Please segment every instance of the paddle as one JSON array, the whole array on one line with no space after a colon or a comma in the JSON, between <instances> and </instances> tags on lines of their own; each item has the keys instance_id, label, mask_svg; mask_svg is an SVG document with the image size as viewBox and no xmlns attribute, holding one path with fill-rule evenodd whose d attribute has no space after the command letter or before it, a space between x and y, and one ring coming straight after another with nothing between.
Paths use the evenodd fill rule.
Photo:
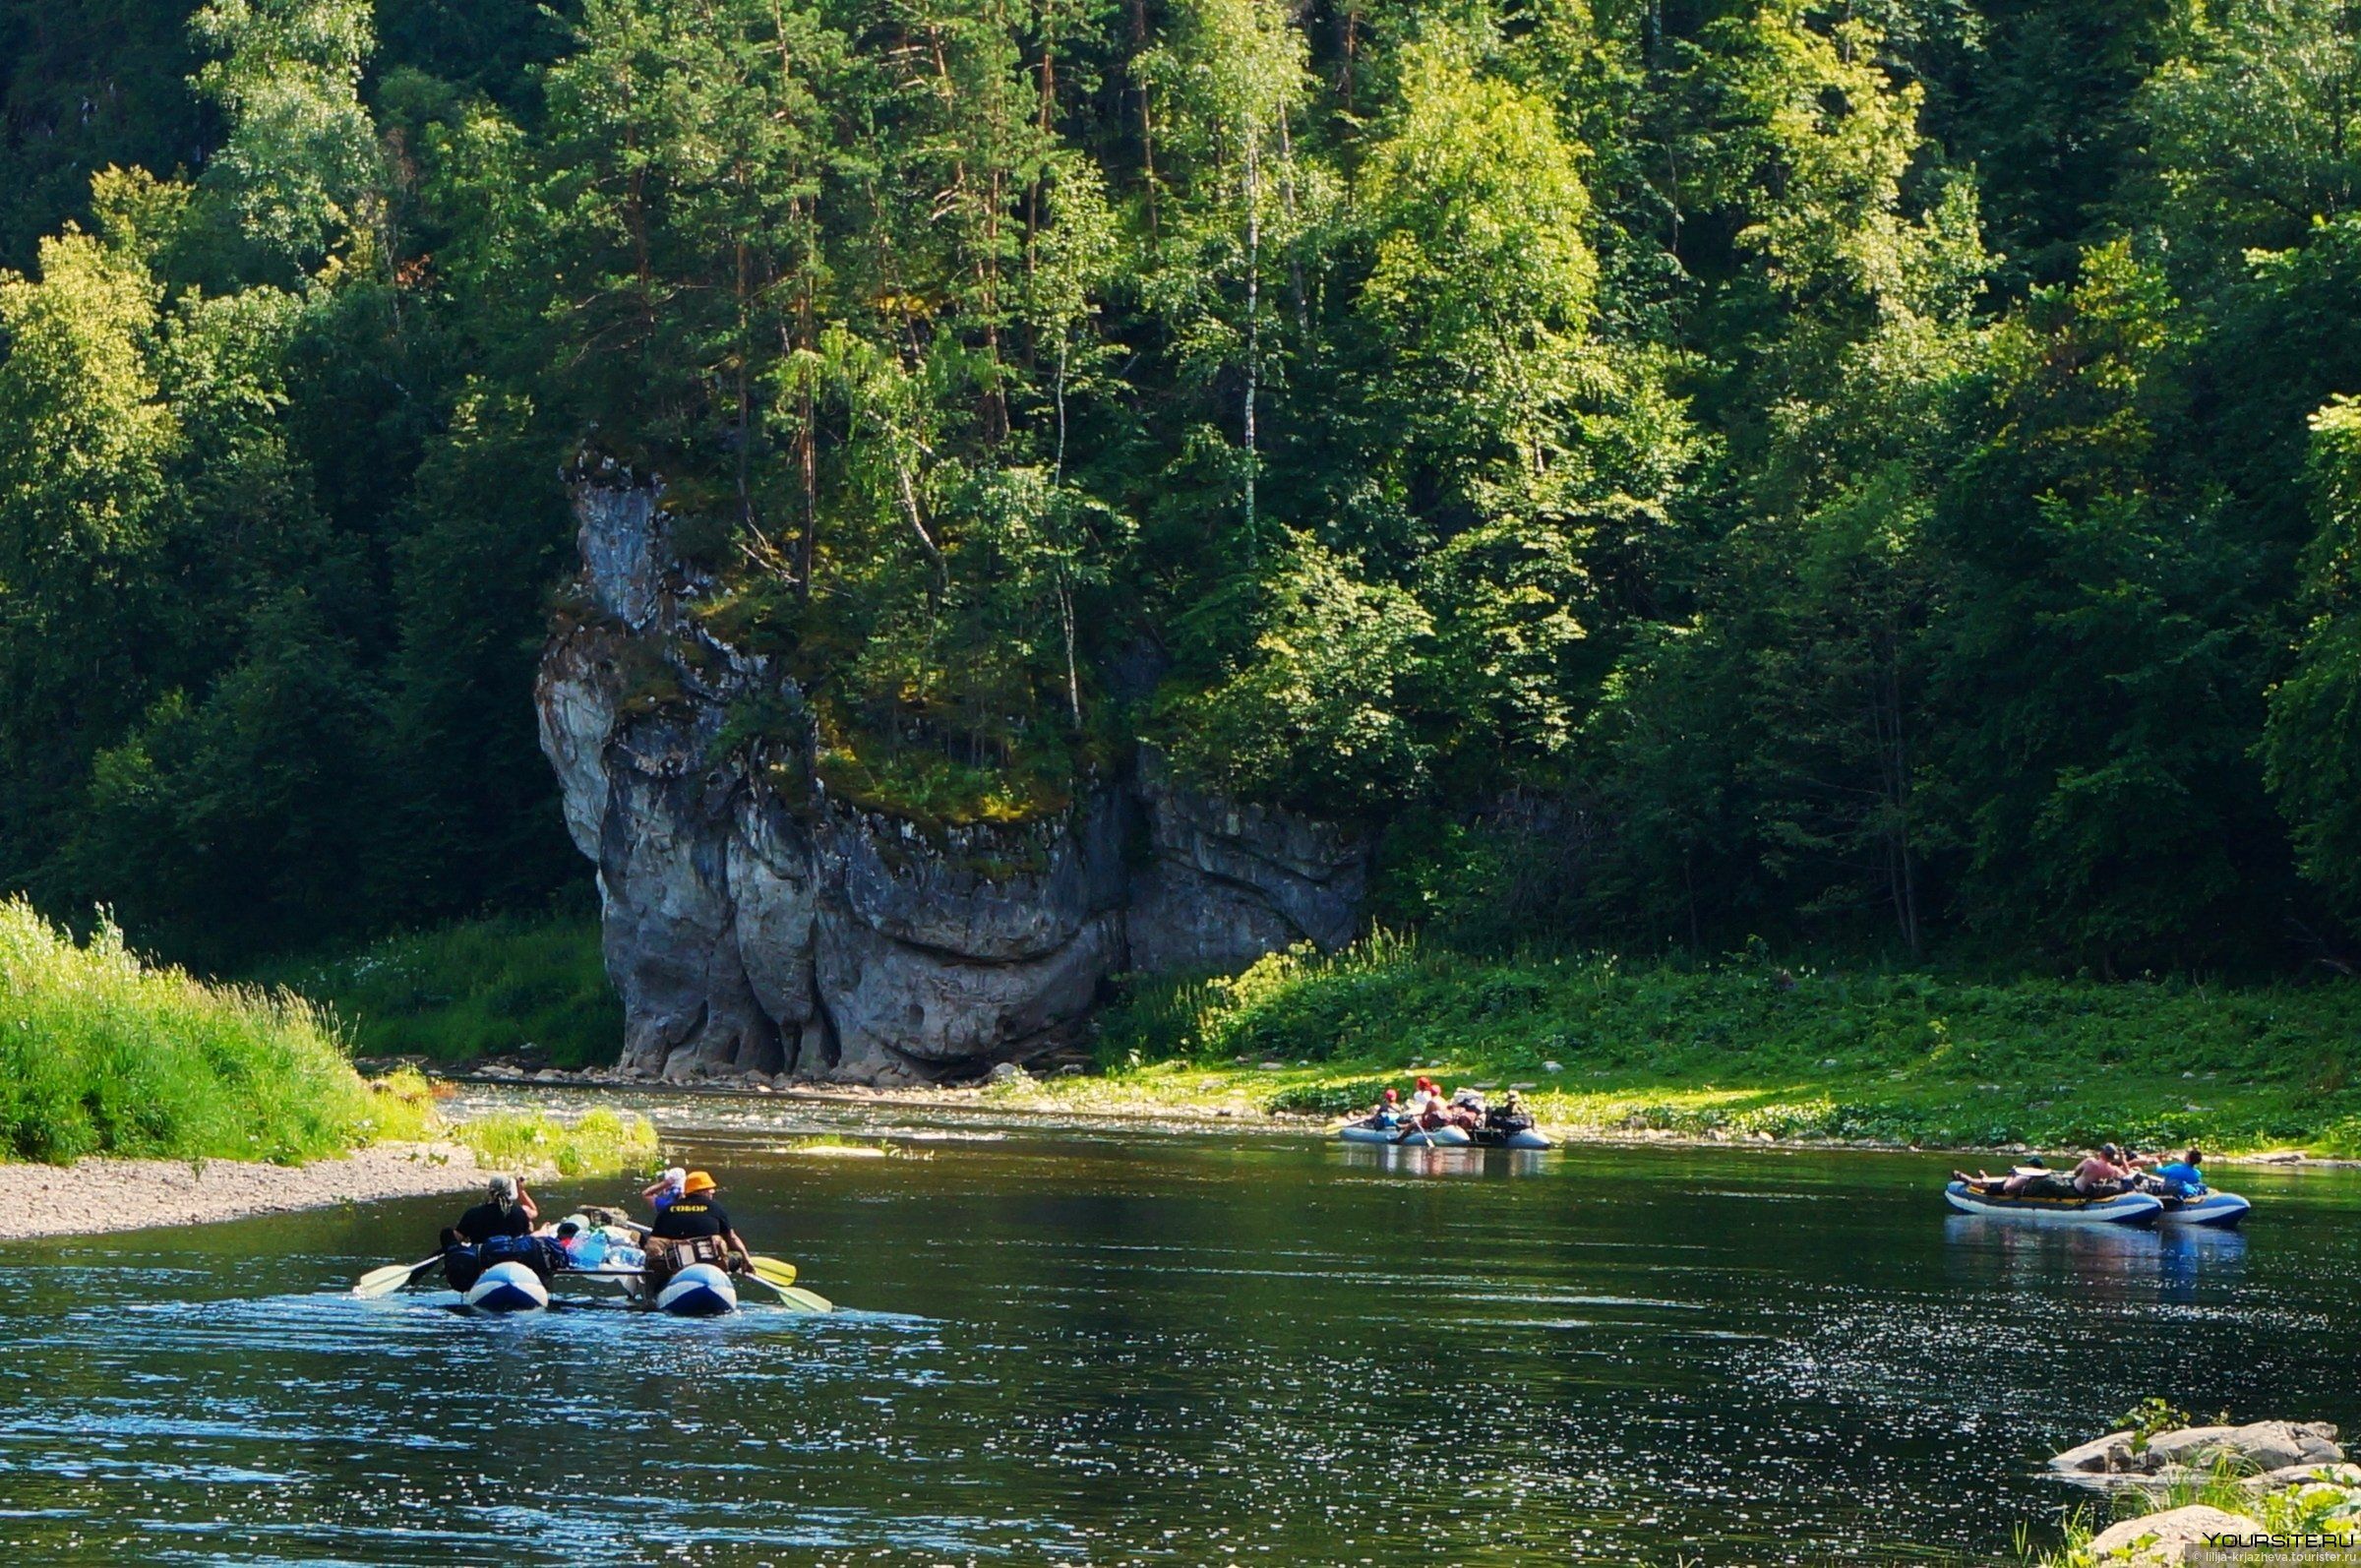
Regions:
<instances>
[{"instance_id":1,"label":"paddle","mask_svg":"<svg viewBox=\"0 0 2361 1568\"><path fill-rule=\"evenodd\" d=\"M797 1287L781 1285L759 1273L734 1276L742 1287L752 1285L773 1293L775 1303L793 1310L809 1313L828 1313L834 1310L832 1302L811 1291Z\"/></svg>"},{"instance_id":2,"label":"paddle","mask_svg":"<svg viewBox=\"0 0 2361 1568\"><path fill-rule=\"evenodd\" d=\"M753 1272L734 1276L743 1284L753 1284L771 1293L777 1304L805 1312L825 1313L833 1310L833 1304L825 1297L793 1284L798 1272L795 1265L770 1257L757 1255L750 1257Z\"/></svg>"},{"instance_id":3,"label":"paddle","mask_svg":"<svg viewBox=\"0 0 2361 1568\"><path fill-rule=\"evenodd\" d=\"M413 1283L429 1269L444 1262L443 1254L439 1253L411 1265L389 1265L370 1271L357 1281L352 1294L362 1298L375 1298L389 1295Z\"/></svg>"}]
</instances>

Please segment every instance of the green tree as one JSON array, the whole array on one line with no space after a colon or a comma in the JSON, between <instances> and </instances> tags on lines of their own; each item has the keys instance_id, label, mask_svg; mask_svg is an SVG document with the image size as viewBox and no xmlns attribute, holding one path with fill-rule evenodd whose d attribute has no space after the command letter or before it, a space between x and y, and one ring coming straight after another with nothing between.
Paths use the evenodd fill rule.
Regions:
<instances>
[{"instance_id":1,"label":"green tree","mask_svg":"<svg viewBox=\"0 0 2361 1568\"><path fill-rule=\"evenodd\" d=\"M212 56L196 73L194 85L228 115L232 131L207 171L207 181L232 204L248 235L273 257L307 271L333 251L345 251L358 261L391 250L376 127L359 94L361 73L375 44L367 0L214 0L192 18L192 33Z\"/></svg>"},{"instance_id":2,"label":"green tree","mask_svg":"<svg viewBox=\"0 0 2361 1568\"><path fill-rule=\"evenodd\" d=\"M163 542L170 528L171 475L186 440L180 423L162 400L155 368L161 293L136 253L71 227L41 245L38 278L0 273L0 768L9 782L0 792L9 877L21 882L61 832L58 817L94 751L143 706L143 674L151 663Z\"/></svg>"},{"instance_id":3,"label":"green tree","mask_svg":"<svg viewBox=\"0 0 2361 1568\"><path fill-rule=\"evenodd\" d=\"M2270 693L2270 716L2262 747L2268 781L2292 828L2297 859L2305 875L2323 888L2347 920L2361 920L2361 405L2340 397L2319 410L2312 422L2320 531L2306 559L2305 601L2310 614L2298 641L2293 668Z\"/></svg>"}]
</instances>

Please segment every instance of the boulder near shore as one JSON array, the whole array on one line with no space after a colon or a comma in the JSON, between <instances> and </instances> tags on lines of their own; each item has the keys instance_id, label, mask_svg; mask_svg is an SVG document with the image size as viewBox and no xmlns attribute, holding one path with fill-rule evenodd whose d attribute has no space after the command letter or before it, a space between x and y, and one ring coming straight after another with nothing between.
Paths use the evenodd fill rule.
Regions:
<instances>
[{"instance_id":1,"label":"boulder near shore","mask_svg":"<svg viewBox=\"0 0 2361 1568\"><path fill-rule=\"evenodd\" d=\"M2265 1420L2248 1423L2191 1426L2143 1435L2129 1430L2114 1432L2055 1455L2048 1467L2064 1478L2142 1489L2152 1494L2166 1487L2233 1479L2260 1512L2271 1495L2295 1488L2333 1488L2345 1495L2337 1510L2361 1510L2361 1467L2346 1462L2335 1424ZM2199 1568L2236 1561L2241 1550L2223 1538L2252 1536L2266 1529L2256 1517L2210 1505L2188 1505L2121 1519L2094 1537L2077 1559L2113 1568ZM2309 1490L2299 1501L2309 1507L2320 1499Z\"/></svg>"},{"instance_id":2,"label":"boulder near shore","mask_svg":"<svg viewBox=\"0 0 2361 1568\"><path fill-rule=\"evenodd\" d=\"M2131 1430L2111 1433L2058 1454L2048 1462L2051 1470L2074 1477L2103 1479L2173 1478L2180 1476L2208 1474L2225 1468L2243 1475L2261 1476L2287 1470L2307 1475L2312 1467L2341 1464L2346 1458L2333 1423L2266 1420L2240 1425L2203 1425L2152 1433L2144 1442Z\"/></svg>"}]
</instances>

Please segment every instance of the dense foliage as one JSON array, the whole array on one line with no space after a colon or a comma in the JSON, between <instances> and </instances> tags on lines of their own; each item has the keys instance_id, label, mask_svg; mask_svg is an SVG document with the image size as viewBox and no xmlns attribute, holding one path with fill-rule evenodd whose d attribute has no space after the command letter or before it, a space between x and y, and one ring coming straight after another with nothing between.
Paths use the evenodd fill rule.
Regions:
<instances>
[{"instance_id":1,"label":"dense foliage","mask_svg":"<svg viewBox=\"0 0 2361 1568\"><path fill-rule=\"evenodd\" d=\"M732 738L790 737L837 788L938 817L1046 814L1148 739L1198 783L1365 822L1380 841L1384 914L1480 944L1576 933L1709 945L1745 932L2115 972L2345 961L2361 896L2361 606L2354 583L2361 341L2361 26L2344 0L218 0L201 9L0 0L0 877L63 912L109 899L140 937L208 959L539 899L569 871L526 703L531 660L569 553L561 467L585 451L665 475L683 545L722 574L700 613L796 674L797 697L733 719Z\"/></svg>"}]
</instances>

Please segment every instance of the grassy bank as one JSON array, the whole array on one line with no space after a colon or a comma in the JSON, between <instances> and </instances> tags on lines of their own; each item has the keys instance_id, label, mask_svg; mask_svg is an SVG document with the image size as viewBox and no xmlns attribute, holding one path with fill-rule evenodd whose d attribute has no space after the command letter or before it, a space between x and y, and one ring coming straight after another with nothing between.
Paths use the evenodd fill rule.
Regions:
<instances>
[{"instance_id":1,"label":"grassy bank","mask_svg":"<svg viewBox=\"0 0 2361 1568\"><path fill-rule=\"evenodd\" d=\"M596 915L529 920L506 917L461 923L420 934L386 938L355 953L283 962L259 972L257 979L290 989L330 1007L351 1032L357 1052L374 1055L416 1055L438 1062L465 1061L492 1055L529 1055L566 1068L613 1062L623 1039L620 1004L604 974Z\"/></svg>"},{"instance_id":2,"label":"grassy bank","mask_svg":"<svg viewBox=\"0 0 2361 1568\"><path fill-rule=\"evenodd\" d=\"M580 1175L651 1166L659 1153L653 1128L642 1117L599 1110L569 1125L540 1114L497 1115L452 1123L439 1116L428 1081L406 1072L372 1085L355 1072L335 1018L291 991L203 983L174 968L148 964L127 950L111 926L80 944L20 900L0 901L0 1158L64 1163L88 1156L302 1163L391 1139L450 1138L473 1148L485 1164Z\"/></svg>"},{"instance_id":3,"label":"grassy bank","mask_svg":"<svg viewBox=\"0 0 2361 1568\"><path fill-rule=\"evenodd\" d=\"M1385 936L1329 959L1301 952L1271 956L1238 979L1143 987L1101 1021L1100 1076L1010 1086L999 1093L1115 1109L1210 1102L1331 1114L1364 1105L1419 1066L1455 1083L1530 1084L1542 1120L1571 1130L1862 1140L1978 1148L2018 1142L2062 1149L2112 1136L2150 1145L2194 1139L2225 1152L2293 1145L2328 1155L2361 1155L2361 983L2227 990L2178 982L1973 981L1918 973L1787 969L1749 960L1691 966L1629 964L1604 955L1481 962Z\"/></svg>"},{"instance_id":4,"label":"grassy bank","mask_svg":"<svg viewBox=\"0 0 2361 1568\"><path fill-rule=\"evenodd\" d=\"M410 1098L374 1092L352 1069L333 1023L305 1000L288 993L201 984L177 969L145 965L109 927L80 945L19 899L0 903L0 1158L61 1162L92 1154L171 1158L301 1161L336 1154L381 1138L419 1135L427 1113Z\"/></svg>"}]
</instances>

